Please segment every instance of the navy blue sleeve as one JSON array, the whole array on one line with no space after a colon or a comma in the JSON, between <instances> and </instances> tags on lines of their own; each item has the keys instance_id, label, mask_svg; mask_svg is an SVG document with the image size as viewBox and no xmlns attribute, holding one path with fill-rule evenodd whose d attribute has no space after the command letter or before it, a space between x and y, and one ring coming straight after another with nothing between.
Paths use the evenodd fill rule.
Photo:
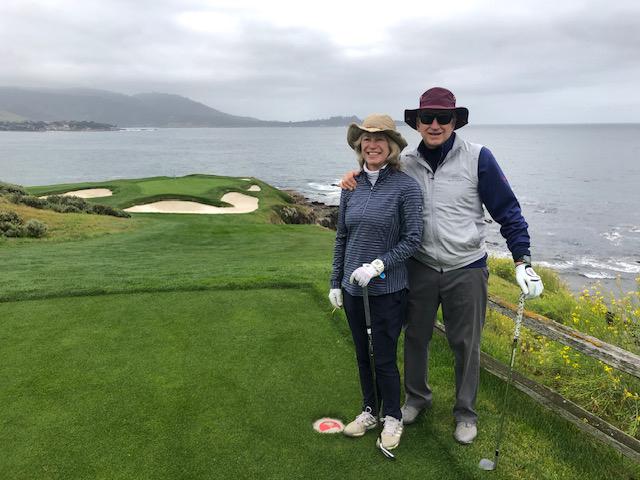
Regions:
<instances>
[{"instance_id":1,"label":"navy blue sleeve","mask_svg":"<svg viewBox=\"0 0 640 480\"><path fill-rule=\"evenodd\" d=\"M530 238L528 232L528 226L522 214L520 205L505 176L490 150L483 146L480 153L478 164L478 176L479 180L478 187L480 199L493 219L501 225L500 232L506 240L507 245L515 261L524 255L530 255Z\"/></svg>"},{"instance_id":2,"label":"navy blue sleeve","mask_svg":"<svg viewBox=\"0 0 640 480\"><path fill-rule=\"evenodd\" d=\"M347 197L350 195L350 191L342 188L336 231L336 236L334 248L334 253L332 273L330 281L332 289L341 288L341 284L344 273L344 260L346 247L346 243L348 231L345 222L345 213L347 201Z\"/></svg>"}]
</instances>

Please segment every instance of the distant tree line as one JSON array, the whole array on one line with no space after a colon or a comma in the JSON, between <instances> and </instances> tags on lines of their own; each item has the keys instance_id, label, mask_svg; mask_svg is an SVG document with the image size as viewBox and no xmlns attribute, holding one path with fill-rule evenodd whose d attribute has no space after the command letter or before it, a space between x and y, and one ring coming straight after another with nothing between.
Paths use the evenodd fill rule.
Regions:
<instances>
[{"instance_id":1,"label":"distant tree line","mask_svg":"<svg viewBox=\"0 0 640 480\"><path fill-rule=\"evenodd\" d=\"M117 126L105 123L101 123L90 121L54 121L50 122L40 121L26 121L16 122L0 121L0 131L88 131L112 131L120 129Z\"/></svg>"}]
</instances>

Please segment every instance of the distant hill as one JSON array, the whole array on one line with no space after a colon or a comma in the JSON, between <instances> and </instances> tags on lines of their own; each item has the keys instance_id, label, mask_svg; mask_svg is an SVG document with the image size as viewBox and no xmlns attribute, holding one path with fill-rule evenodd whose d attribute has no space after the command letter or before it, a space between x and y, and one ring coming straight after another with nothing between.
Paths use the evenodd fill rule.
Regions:
<instances>
[{"instance_id":1,"label":"distant hill","mask_svg":"<svg viewBox=\"0 0 640 480\"><path fill-rule=\"evenodd\" d=\"M27 119L14 113L5 111L4 110L0 110L0 122L19 122L26 121Z\"/></svg>"},{"instance_id":2,"label":"distant hill","mask_svg":"<svg viewBox=\"0 0 640 480\"><path fill-rule=\"evenodd\" d=\"M103 90L83 89L37 89L13 87L0 87L0 119L7 121L18 121L25 120L50 122L55 121L89 121L117 125L121 127L221 127L296 126L337 126L346 125L353 121L360 121L355 117L333 117L326 119L297 122L286 122L266 121L255 118L228 114L182 96L163 93L143 93L131 96Z\"/></svg>"}]
</instances>

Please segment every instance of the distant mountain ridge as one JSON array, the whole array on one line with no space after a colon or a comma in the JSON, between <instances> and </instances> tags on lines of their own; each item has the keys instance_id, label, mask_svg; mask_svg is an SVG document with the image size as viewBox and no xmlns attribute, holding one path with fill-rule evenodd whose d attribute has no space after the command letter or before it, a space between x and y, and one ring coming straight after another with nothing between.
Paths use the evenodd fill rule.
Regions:
<instances>
[{"instance_id":1,"label":"distant mountain ridge","mask_svg":"<svg viewBox=\"0 0 640 480\"><path fill-rule=\"evenodd\" d=\"M326 119L295 122L266 121L251 117L228 114L182 96L163 93L144 93L133 95L126 95L104 90L82 89L38 89L14 87L0 87L0 111L5 119L19 119L50 122L55 121L89 121L117 125L121 127L259 127L282 126L341 126L360 121L357 117L333 117Z\"/></svg>"}]
</instances>

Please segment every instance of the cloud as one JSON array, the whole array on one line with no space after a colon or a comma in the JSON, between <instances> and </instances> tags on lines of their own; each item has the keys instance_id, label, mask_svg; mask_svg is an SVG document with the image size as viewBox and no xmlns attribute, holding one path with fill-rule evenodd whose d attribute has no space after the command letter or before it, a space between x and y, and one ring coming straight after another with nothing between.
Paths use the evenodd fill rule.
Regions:
<instances>
[{"instance_id":1,"label":"cloud","mask_svg":"<svg viewBox=\"0 0 640 480\"><path fill-rule=\"evenodd\" d=\"M602 9L594 2L488 2L460 1L452 5L426 1L419 13L405 0L394 2L394 7L382 10L371 5L328 0L318 3L238 0L78 1L6 1L0 4L0 85L14 85L104 88L126 93L161 91L188 96L223 111L269 119L296 120L354 113L362 116L373 111L385 111L400 119L405 107L415 107L420 93L431 85L449 86L461 101L472 108L472 118L481 123L543 121L552 113L559 122L591 121L595 114L604 121L640 121L640 102L634 88L640 79L640 35L636 23L640 7L633 1L613 2Z\"/></svg>"}]
</instances>

